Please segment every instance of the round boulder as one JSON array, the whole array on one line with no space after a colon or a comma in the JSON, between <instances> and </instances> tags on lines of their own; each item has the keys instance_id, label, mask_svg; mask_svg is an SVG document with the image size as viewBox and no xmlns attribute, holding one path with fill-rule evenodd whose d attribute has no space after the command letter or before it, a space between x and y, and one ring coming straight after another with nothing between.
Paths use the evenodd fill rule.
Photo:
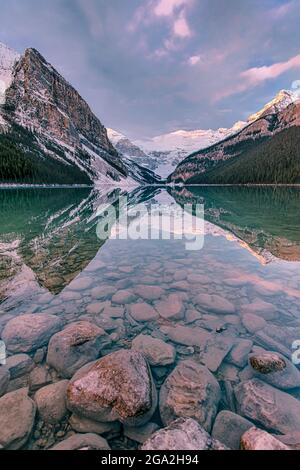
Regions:
<instances>
[{"instance_id":1,"label":"round boulder","mask_svg":"<svg viewBox=\"0 0 300 470\"><path fill-rule=\"evenodd\" d=\"M50 338L62 328L63 324L62 320L56 316L45 314L25 314L11 319L6 325L2 333L2 338L6 345L7 350L12 353L25 353L34 351L48 344Z\"/></svg>"},{"instance_id":2,"label":"round boulder","mask_svg":"<svg viewBox=\"0 0 300 470\"><path fill-rule=\"evenodd\" d=\"M119 350L100 359L89 367L84 367L81 373L78 372L69 385L67 393L68 408L75 413L96 421L105 422L119 421L130 426L141 426L150 420L155 410L157 402L157 394L152 378L150 368L143 355L138 352L130 350Z\"/></svg>"},{"instance_id":3,"label":"round boulder","mask_svg":"<svg viewBox=\"0 0 300 470\"><path fill-rule=\"evenodd\" d=\"M53 424L59 423L67 414L66 402L66 392L68 384L68 380L64 380L53 384L51 384L42 388L36 393L34 398L37 405L38 411L40 415L44 422L48 423Z\"/></svg>"},{"instance_id":4,"label":"round boulder","mask_svg":"<svg viewBox=\"0 0 300 470\"><path fill-rule=\"evenodd\" d=\"M98 358L103 347L108 341L108 336L103 329L86 321L80 321L71 324L61 331L53 336L49 343L47 358L47 363L60 373L65 378L71 378L77 370L86 364Z\"/></svg>"}]
</instances>

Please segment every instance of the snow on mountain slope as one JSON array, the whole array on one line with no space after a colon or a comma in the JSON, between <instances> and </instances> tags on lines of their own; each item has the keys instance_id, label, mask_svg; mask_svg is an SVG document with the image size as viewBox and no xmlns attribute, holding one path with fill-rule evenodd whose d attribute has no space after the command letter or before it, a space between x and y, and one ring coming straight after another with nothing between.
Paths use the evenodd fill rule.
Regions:
<instances>
[{"instance_id":1,"label":"snow on mountain slope","mask_svg":"<svg viewBox=\"0 0 300 470\"><path fill-rule=\"evenodd\" d=\"M148 140L133 142L148 152L158 151L162 152L184 150L185 153L191 153L196 150L199 150L199 146L202 148L206 147L239 131L247 124L243 121L236 123L231 129L222 128L215 130L210 129L206 130L201 130L203 129L189 131L183 130L179 130L166 134L161 135Z\"/></svg>"},{"instance_id":2,"label":"snow on mountain slope","mask_svg":"<svg viewBox=\"0 0 300 470\"><path fill-rule=\"evenodd\" d=\"M255 121L261 117L263 117L269 114L276 114L282 111L286 108L292 103L299 99L298 93L287 90L281 90L275 97L275 98L266 104L261 110L254 114L249 117L247 123L251 123Z\"/></svg>"},{"instance_id":3,"label":"snow on mountain slope","mask_svg":"<svg viewBox=\"0 0 300 470\"><path fill-rule=\"evenodd\" d=\"M4 103L5 96L5 92L11 84L13 76L13 69L16 62L20 59L20 55L16 52L0 42L0 104Z\"/></svg>"},{"instance_id":4,"label":"snow on mountain slope","mask_svg":"<svg viewBox=\"0 0 300 470\"><path fill-rule=\"evenodd\" d=\"M106 128L94 114L88 104L80 95L36 49L27 49L21 57L5 46L1 45L0 50L0 77L2 81L2 105L0 109L0 133L4 131L6 140L10 140L12 145L18 147L24 161L30 161L31 173L26 176L26 183L32 178L37 178L37 174L32 168L41 167L40 160L44 166L43 170L39 171L38 182L48 173L50 178L58 178L57 174L62 168L64 173L73 173L73 182L89 182L97 185L110 184L121 186L136 185L136 183L150 183L157 180L155 175L145 172L140 180L141 170L130 168L130 162L122 160L122 155L114 147L108 137ZM9 174L14 174L13 162L11 162L12 170ZM13 182L23 183L22 179ZM27 152L26 158L23 152Z\"/></svg>"},{"instance_id":5,"label":"snow on mountain slope","mask_svg":"<svg viewBox=\"0 0 300 470\"><path fill-rule=\"evenodd\" d=\"M239 121L234 124L232 128L220 128L216 130L209 129L205 130L200 129L188 131L184 130L179 130L169 133L161 135L145 140L137 140L132 142L123 134L111 129L108 130L109 138L120 152L138 162L142 165L154 171L163 178L167 178L186 157L193 153L210 147L238 133L250 124L267 115L277 114L299 98L296 92L285 90L281 90L274 99L269 102L260 110L256 113L252 115L245 121Z\"/></svg>"},{"instance_id":6,"label":"snow on mountain slope","mask_svg":"<svg viewBox=\"0 0 300 470\"><path fill-rule=\"evenodd\" d=\"M127 157L130 158L141 165L155 172L162 178L167 178L181 161L191 153L198 150L209 146L237 132L245 126L246 122L237 122L231 129L205 130L199 130L191 131L179 130L171 133L158 136L151 139L131 142L125 135L112 129L108 129L108 135L117 150Z\"/></svg>"}]
</instances>

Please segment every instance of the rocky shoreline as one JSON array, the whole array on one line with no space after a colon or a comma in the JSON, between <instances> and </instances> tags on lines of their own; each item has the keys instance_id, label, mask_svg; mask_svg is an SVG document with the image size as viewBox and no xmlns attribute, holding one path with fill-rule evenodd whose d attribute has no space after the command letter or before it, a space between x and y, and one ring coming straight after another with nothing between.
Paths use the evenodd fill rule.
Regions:
<instances>
[{"instance_id":1,"label":"rocky shoreline","mask_svg":"<svg viewBox=\"0 0 300 470\"><path fill-rule=\"evenodd\" d=\"M31 305L0 312L0 337L5 343L8 355L5 365L0 366L0 446L5 449L54 450L81 449L205 450L246 449L300 449L300 372L291 360L291 343L300 337L296 290L282 283L282 294L269 288L271 284L227 271L222 278L222 290L214 278L225 266L209 262L201 267L196 259L197 271L187 257L169 260L160 253L156 260L150 258L143 268L138 262L140 254L137 249L130 265L123 261L118 263L107 253L107 259L95 260L58 295L40 294ZM282 311L278 309L278 295L282 298ZM117 259L127 258L120 250Z\"/></svg>"},{"instance_id":2,"label":"rocky shoreline","mask_svg":"<svg viewBox=\"0 0 300 470\"><path fill-rule=\"evenodd\" d=\"M58 316L46 314L24 314L11 319L5 326L1 335L9 354L6 365L0 366L0 446L5 449L108 449L113 448L155 450L169 450L280 449L300 449L300 372L286 357L279 353L264 350L245 339L230 340L226 333L213 333L199 327L178 326L161 328L171 338L168 342L150 335L138 334L128 346L106 354L107 349L115 339L115 335L86 320L73 322L64 325ZM212 371L217 371L226 356L228 373L233 375L231 379L220 380L220 372L215 376ZM192 354L194 349L205 350L205 344L210 352L206 366L202 364L204 356ZM143 322L148 312L141 308ZM170 310L166 309L161 311L175 313L171 305ZM209 335L215 335L213 344Z\"/></svg>"}]
</instances>

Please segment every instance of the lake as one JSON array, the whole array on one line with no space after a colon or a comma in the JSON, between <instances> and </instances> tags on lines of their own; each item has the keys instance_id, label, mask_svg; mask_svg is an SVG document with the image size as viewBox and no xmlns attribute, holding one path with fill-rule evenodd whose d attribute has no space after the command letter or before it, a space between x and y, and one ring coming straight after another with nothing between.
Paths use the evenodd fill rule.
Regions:
<instances>
[{"instance_id":1,"label":"lake","mask_svg":"<svg viewBox=\"0 0 300 470\"><path fill-rule=\"evenodd\" d=\"M158 391L178 363L189 360L206 367L218 381L222 394L215 411L229 410L276 434L288 434L289 412L284 409L285 397L300 399L300 383L296 368L300 336L300 188L244 187L191 187L169 188L147 187L127 192L123 189L100 190L80 189L0 189L0 333L14 317L24 314L54 314L68 324L81 320L88 321L104 330L109 335L101 352L102 356L123 348L128 349L135 338L141 334L162 340L174 348L175 360L152 363L152 373ZM189 221L199 225L197 233L203 236L201 249L187 249L187 238L180 239L175 226L162 233L160 226L151 227L156 239L128 239L116 236L116 225L108 208L113 208L118 222L129 211L131 224L140 219L136 211L142 204L148 207L175 209L190 216ZM241 390L238 397L234 389L255 376L271 389L262 389L262 395L280 390L282 415L286 424L276 422L277 417L267 418L267 411L245 410L239 401L247 397L248 390ZM255 375L248 363L249 354L261 355L266 351L278 353L292 370L283 377L272 370L270 377L264 372ZM48 432L45 440L41 440L43 425L39 426L26 446L33 449L48 448L70 432L68 421L64 417L62 427ZM110 430L106 437L113 448L136 448L139 444L132 434ZM104 226L111 235L107 240L99 238L99 228ZM205 207L203 224L194 209L198 205ZM40 347L39 367L44 367L46 350ZM151 421L161 427L161 418L157 408ZM294 432L297 426L291 419L290 430ZM190 225L183 235L191 236ZM52 380L57 382L59 375L54 374Z\"/></svg>"}]
</instances>

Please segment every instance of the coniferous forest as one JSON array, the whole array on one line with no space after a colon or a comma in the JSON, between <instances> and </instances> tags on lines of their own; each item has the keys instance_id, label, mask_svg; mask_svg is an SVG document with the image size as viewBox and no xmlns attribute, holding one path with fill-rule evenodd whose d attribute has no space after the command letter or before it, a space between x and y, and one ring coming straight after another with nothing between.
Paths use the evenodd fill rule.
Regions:
<instances>
[{"instance_id":1,"label":"coniferous forest","mask_svg":"<svg viewBox=\"0 0 300 470\"><path fill-rule=\"evenodd\" d=\"M230 158L217 164L211 169L190 179L189 184L295 184L300 183L300 127L291 127L269 139L260 141L237 157Z\"/></svg>"},{"instance_id":2,"label":"coniferous forest","mask_svg":"<svg viewBox=\"0 0 300 470\"><path fill-rule=\"evenodd\" d=\"M14 125L12 132L0 135L0 183L46 184L91 184L89 177L75 165L68 165L42 152L37 145L35 138L30 132Z\"/></svg>"}]
</instances>

